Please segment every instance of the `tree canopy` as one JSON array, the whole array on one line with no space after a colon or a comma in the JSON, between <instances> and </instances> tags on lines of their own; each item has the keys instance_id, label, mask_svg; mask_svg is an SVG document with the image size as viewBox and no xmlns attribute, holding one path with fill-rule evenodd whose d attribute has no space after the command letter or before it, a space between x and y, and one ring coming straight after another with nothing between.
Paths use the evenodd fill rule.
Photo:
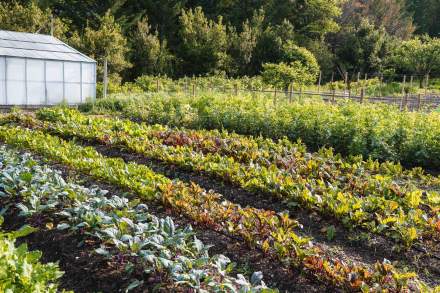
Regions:
<instances>
[{"instance_id":1,"label":"tree canopy","mask_svg":"<svg viewBox=\"0 0 440 293\"><path fill-rule=\"evenodd\" d=\"M396 70L424 71L409 66L406 61L399 62L391 57L411 44L425 44L425 34L431 37L431 44L440 33L440 25L436 18L440 11L440 2L436 0L229 0L208 1L194 0L18 0L5 1L0 0L0 29L31 32L50 33L52 19L54 24L54 34L78 49L97 59L100 73L104 57L109 60L110 71L126 80L133 80L142 74L161 75L176 77L197 75L220 74L230 76L257 75L263 72L265 64L284 64L289 67L292 62L298 62L314 76L320 69L327 78L332 72L357 71L374 73L384 70L391 66ZM440 71L435 65L431 67L430 72Z\"/></svg>"}]
</instances>

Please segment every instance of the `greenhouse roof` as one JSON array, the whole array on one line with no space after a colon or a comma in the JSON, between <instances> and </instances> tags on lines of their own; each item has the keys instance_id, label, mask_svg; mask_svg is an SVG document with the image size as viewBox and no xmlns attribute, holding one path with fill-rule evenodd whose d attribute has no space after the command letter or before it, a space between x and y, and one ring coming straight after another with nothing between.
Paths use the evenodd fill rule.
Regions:
<instances>
[{"instance_id":1,"label":"greenhouse roof","mask_svg":"<svg viewBox=\"0 0 440 293\"><path fill-rule=\"evenodd\" d=\"M95 61L59 40L53 36L38 34L8 31L0 30L0 56L5 56L27 58L37 59L70 61L81 62L86 62L90 63Z\"/></svg>"}]
</instances>

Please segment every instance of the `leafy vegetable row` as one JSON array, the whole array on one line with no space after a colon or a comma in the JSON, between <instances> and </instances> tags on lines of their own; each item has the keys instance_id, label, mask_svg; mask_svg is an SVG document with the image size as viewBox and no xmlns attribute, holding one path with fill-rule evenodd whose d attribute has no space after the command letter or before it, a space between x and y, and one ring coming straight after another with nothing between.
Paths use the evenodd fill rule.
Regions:
<instances>
[{"instance_id":1,"label":"leafy vegetable row","mask_svg":"<svg viewBox=\"0 0 440 293\"><path fill-rule=\"evenodd\" d=\"M125 271L129 273L135 266L142 269L151 278L161 280L161 287L166 288L170 283L176 286L193 288L201 292L273 292L261 283L262 273L253 273L252 284L241 275L234 278L228 275L230 260L223 255L209 256L208 247L195 237L191 227L177 228L171 218L159 218L149 213L147 205L114 195L109 197L106 191L96 187L88 188L64 181L59 172L37 162L28 154L21 155L14 151L0 147L0 160L2 164L0 171L1 196L14 202L19 201L17 207L21 210L20 215L27 217L44 213L52 215L56 214L61 220L56 227L60 230L70 229L99 240L101 247L95 251L109 258L125 259L124 263ZM127 289L134 289L145 281L134 279ZM51 275L54 266L50 264L44 267L47 277ZM45 226L54 226L49 221Z\"/></svg>"},{"instance_id":2,"label":"leafy vegetable row","mask_svg":"<svg viewBox=\"0 0 440 293\"><path fill-rule=\"evenodd\" d=\"M29 251L26 242L16 247L16 239L25 236L36 231L29 226L23 226L20 230L7 233L0 230L0 292L44 292L53 293L58 292L58 285L57 280L64 274L59 269L57 264L51 263L44 264L40 263L41 251ZM0 215L0 227L5 219Z\"/></svg>"},{"instance_id":3,"label":"leafy vegetable row","mask_svg":"<svg viewBox=\"0 0 440 293\"><path fill-rule=\"evenodd\" d=\"M280 169L275 165L263 166L256 163L243 164L235 161L233 157L227 157L214 153L197 152L191 146L181 145L171 146L162 144L162 140L146 139L140 135L142 131L132 135L130 130L119 132L120 127L129 128L131 122L100 118L86 117L71 112L71 116L63 121L46 123L40 127L62 135L73 136L127 148L131 151L197 171L201 171L231 182L251 191L260 191L291 201L297 201L305 206L333 216L348 224L366 228L370 231L387 235L409 247L416 241L440 236L440 218L439 214L440 196L439 192L422 190L410 185L400 186L396 184L392 177L379 175L367 176L359 176L359 172L348 173L346 168L340 166L348 163L330 163L324 159L324 152L320 157L314 158L303 156L299 153L295 154L294 165L290 170ZM28 121L34 126L39 122ZM329 152L328 157L333 156Z\"/></svg>"},{"instance_id":4,"label":"leafy vegetable row","mask_svg":"<svg viewBox=\"0 0 440 293\"><path fill-rule=\"evenodd\" d=\"M309 160L314 159L320 164L330 164L334 170L352 173L359 173L359 176L369 176L379 174L385 176L390 176L405 183L410 180L424 186L436 187L440 186L440 178L424 174L423 170L419 168L408 170L403 169L401 165L390 162L381 163L370 159L364 162L360 156L342 159L340 155L334 155L330 150L323 148L317 153L308 154L305 145L300 142L294 143L284 138L276 142L270 139L259 137L250 137L224 131L218 131L179 129L175 129L159 125L150 126L143 123L135 123L129 120L122 120L102 119L94 118L93 123L102 127L106 126L117 132L119 136L128 135L141 139L156 139L166 145L175 146L188 146L197 151L205 153L217 153L223 156L233 157L237 161L244 163L255 163L269 168L273 163L279 168L291 171L301 169ZM44 108L37 111L37 117L42 120L53 122L68 122L72 120L83 123L89 123L90 116L81 115L77 110L65 108ZM306 172L301 170L295 172L300 173Z\"/></svg>"},{"instance_id":5,"label":"leafy vegetable row","mask_svg":"<svg viewBox=\"0 0 440 293\"><path fill-rule=\"evenodd\" d=\"M172 126L200 129L226 129L237 133L279 139L286 137L292 141L302 140L313 151L325 146L333 147L335 151L344 155L362 155L367 158L400 162L407 166L417 166L440 170L440 117L439 113L403 112L393 106L369 104L347 103L340 105L332 105L322 102L298 102L274 106L270 101L248 97L239 97L231 96L227 98L208 95L187 98L145 94L134 96L116 96L98 101L86 110L101 113L117 113L131 119L142 120L150 124L164 124Z\"/></svg>"},{"instance_id":6,"label":"leafy vegetable row","mask_svg":"<svg viewBox=\"0 0 440 293\"><path fill-rule=\"evenodd\" d=\"M326 283L353 291L375 291L388 290L394 292L405 290L424 290L424 292L438 292L439 289L432 289L419 280L414 273L399 273L388 262L378 263L372 270L362 266L346 264L335 259L319 256L325 254L316 247L312 246L309 240L298 236L294 233L293 229L297 224L286 215L278 215L273 212L248 208L242 208L230 202L220 199L220 195L206 191L193 184L189 186L177 181L172 181L167 178L153 172L145 166L132 163L126 164L123 160L103 157L92 148L84 148L38 131L33 131L17 127L10 127L0 126L0 139L6 143L22 148L27 148L39 153L51 160L63 163L77 170L119 186L130 189L136 193L145 200L159 200L198 222L243 238L250 244L261 248L269 254L275 255L285 262L304 269Z\"/></svg>"}]
</instances>

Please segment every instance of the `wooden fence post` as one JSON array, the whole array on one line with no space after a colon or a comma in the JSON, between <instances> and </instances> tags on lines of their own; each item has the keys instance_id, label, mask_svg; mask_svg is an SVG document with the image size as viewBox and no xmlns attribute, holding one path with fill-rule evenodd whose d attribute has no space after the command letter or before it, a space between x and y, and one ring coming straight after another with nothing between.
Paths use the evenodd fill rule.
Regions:
<instances>
[{"instance_id":1,"label":"wooden fence post","mask_svg":"<svg viewBox=\"0 0 440 293\"><path fill-rule=\"evenodd\" d=\"M404 110L407 109L408 103L408 93L405 94L404 103L404 109L403 107Z\"/></svg>"},{"instance_id":2,"label":"wooden fence post","mask_svg":"<svg viewBox=\"0 0 440 293\"><path fill-rule=\"evenodd\" d=\"M290 86L289 101L289 103L292 103L293 91L293 83L291 83Z\"/></svg>"},{"instance_id":3,"label":"wooden fence post","mask_svg":"<svg viewBox=\"0 0 440 293\"><path fill-rule=\"evenodd\" d=\"M194 82L192 85L192 96L195 97L195 92L196 90Z\"/></svg>"},{"instance_id":4,"label":"wooden fence post","mask_svg":"<svg viewBox=\"0 0 440 293\"><path fill-rule=\"evenodd\" d=\"M406 75L404 75L403 78L402 95L404 95L405 91L406 83Z\"/></svg>"},{"instance_id":5,"label":"wooden fence post","mask_svg":"<svg viewBox=\"0 0 440 293\"><path fill-rule=\"evenodd\" d=\"M358 91L360 79L360 72L357 73L357 78L356 91L356 95L358 95Z\"/></svg>"},{"instance_id":6,"label":"wooden fence post","mask_svg":"<svg viewBox=\"0 0 440 293\"><path fill-rule=\"evenodd\" d=\"M421 94L418 94L417 101L417 110L420 111L421 109Z\"/></svg>"},{"instance_id":7,"label":"wooden fence post","mask_svg":"<svg viewBox=\"0 0 440 293\"><path fill-rule=\"evenodd\" d=\"M104 60L104 66L103 89L103 95L105 99L107 97L108 85L108 62L106 57Z\"/></svg>"},{"instance_id":8,"label":"wooden fence post","mask_svg":"<svg viewBox=\"0 0 440 293\"><path fill-rule=\"evenodd\" d=\"M428 86L429 78L429 74L426 74L425 79L425 97L427 96Z\"/></svg>"},{"instance_id":9,"label":"wooden fence post","mask_svg":"<svg viewBox=\"0 0 440 293\"><path fill-rule=\"evenodd\" d=\"M345 92L348 88L348 73L346 70L344 77L344 85L345 83L344 88L345 86L344 90Z\"/></svg>"},{"instance_id":10,"label":"wooden fence post","mask_svg":"<svg viewBox=\"0 0 440 293\"><path fill-rule=\"evenodd\" d=\"M238 85L236 84L235 83L234 88L235 96L239 95L238 94Z\"/></svg>"},{"instance_id":11,"label":"wooden fence post","mask_svg":"<svg viewBox=\"0 0 440 293\"><path fill-rule=\"evenodd\" d=\"M336 91L337 90L333 89L332 94L332 102L334 105L335 101Z\"/></svg>"},{"instance_id":12,"label":"wooden fence post","mask_svg":"<svg viewBox=\"0 0 440 293\"><path fill-rule=\"evenodd\" d=\"M363 104L364 100L364 92L365 94L364 89L362 86L360 93L360 104Z\"/></svg>"},{"instance_id":13,"label":"wooden fence post","mask_svg":"<svg viewBox=\"0 0 440 293\"><path fill-rule=\"evenodd\" d=\"M157 79L156 82L156 87L158 93L160 91L159 84L159 79Z\"/></svg>"},{"instance_id":14,"label":"wooden fence post","mask_svg":"<svg viewBox=\"0 0 440 293\"><path fill-rule=\"evenodd\" d=\"M380 77L380 96L382 96L383 90L383 75L381 72Z\"/></svg>"},{"instance_id":15,"label":"wooden fence post","mask_svg":"<svg viewBox=\"0 0 440 293\"><path fill-rule=\"evenodd\" d=\"M318 93L320 93L321 84L322 78L322 71L319 72L318 87Z\"/></svg>"}]
</instances>

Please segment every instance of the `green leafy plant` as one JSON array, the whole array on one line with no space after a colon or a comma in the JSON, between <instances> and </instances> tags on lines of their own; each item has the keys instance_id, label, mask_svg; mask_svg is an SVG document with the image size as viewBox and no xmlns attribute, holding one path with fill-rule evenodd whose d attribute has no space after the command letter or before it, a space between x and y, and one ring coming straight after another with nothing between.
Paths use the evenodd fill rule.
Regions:
<instances>
[{"instance_id":1,"label":"green leafy plant","mask_svg":"<svg viewBox=\"0 0 440 293\"><path fill-rule=\"evenodd\" d=\"M16 231L7 233L0 231L0 291L5 292L59 292L57 281L63 274L59 269L57 264L51 263L43 264L39 262L42 255L40 251L28 251L28 246L24 243L16 247L15 244L17 238L26 236L37 231L29 226L24 226ZM0 227L4 219L0 215Z\"/></svg>"}]
</instances>

